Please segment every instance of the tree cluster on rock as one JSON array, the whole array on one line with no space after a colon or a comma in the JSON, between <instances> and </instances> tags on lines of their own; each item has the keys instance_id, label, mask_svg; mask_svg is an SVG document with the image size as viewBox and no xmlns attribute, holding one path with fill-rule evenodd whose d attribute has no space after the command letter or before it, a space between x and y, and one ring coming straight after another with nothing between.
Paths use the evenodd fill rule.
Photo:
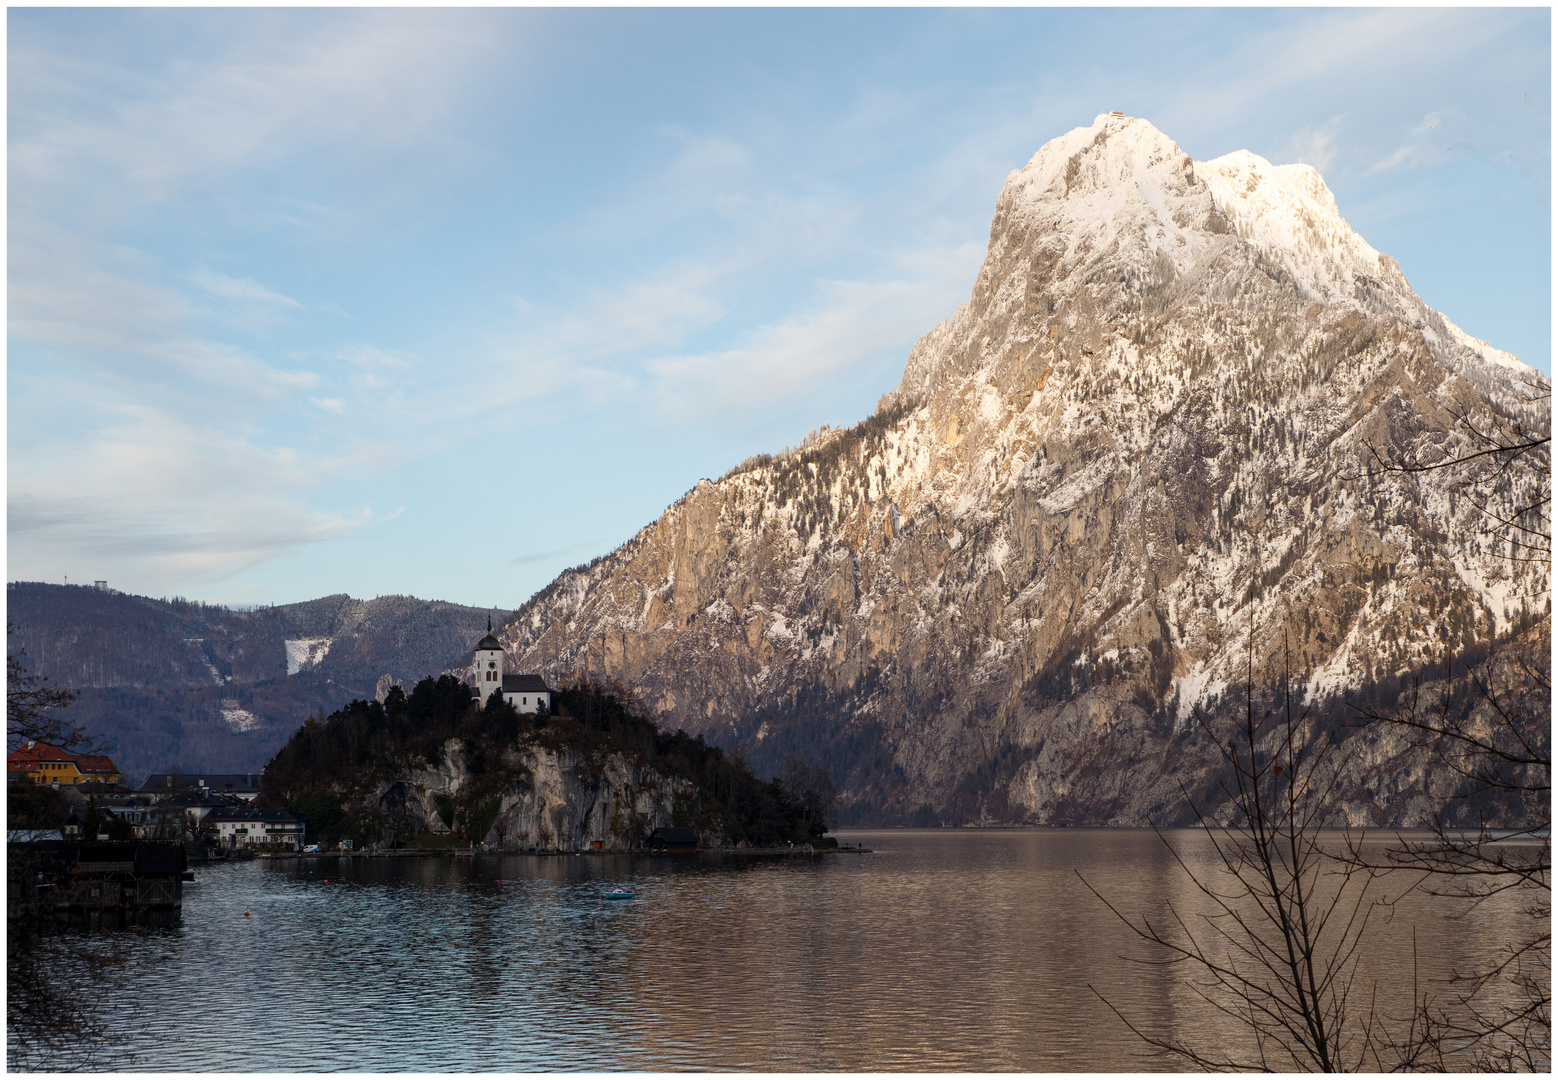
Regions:
<instances>
[{"instance_id":1,"label":"tree cluster on rock","mask_svg":"<svg viewBox=\"0 0 1558 1080\"><path fill-rule=\"evenodd\" d=\"M398 846L418 840L416 816L406 809L408 780L418 771L445 764L446 755L458 754L462 782L455 791L433 793L430 803L448 835L467 843L482 843L497 826L505 794L527 784L524 750L566 751L599 770L613 756L672 781L686 781L694 795L677 800L675 825L692 828L716 842L761 845L819 842L832 822L833 785L826 773L791 762L785 776L762 782L748 769L739 751L727 752L683 731L664 732L621 690L581 683L554 692L554 709L524 715L493 694L484 708L473 704L468 685L449 675L420 680L409 694L395 686L383 701L355 701L325 718L311 717L267 766L261 784L261 803L286 807L306 819L309 838L329 843L342 839Z\"/></svg>"}]
</instances>

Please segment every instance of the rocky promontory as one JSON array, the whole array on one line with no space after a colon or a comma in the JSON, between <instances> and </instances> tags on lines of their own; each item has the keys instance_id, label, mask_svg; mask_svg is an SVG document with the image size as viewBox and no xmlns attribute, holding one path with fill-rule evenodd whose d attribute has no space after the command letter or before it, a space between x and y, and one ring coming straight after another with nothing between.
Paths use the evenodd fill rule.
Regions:
<instances>
[{"instance_id":1,"label":"rocky promontory","mask_svg":"<svg viewBox=\"0 0 1558 1080\"><path fill-rule=\"evenodd\" d=\"M450 676L422 679L409 694L394 686L382 702L357 700L325 719L310 719L267 766L262 781L261 802L286 807L305 818L310 841L390 848L482 845L493 850L642 850L656 829L693 828L703 848L820 842L831 815L831 787L822 774L793 763L783 780L759 781L741 759L684 732L664 733L627 699L612 691L581 685L555 693L556 712L521 714L494 695L485 709L473 705L470 686Z\"/></svg>"}]
</instances>

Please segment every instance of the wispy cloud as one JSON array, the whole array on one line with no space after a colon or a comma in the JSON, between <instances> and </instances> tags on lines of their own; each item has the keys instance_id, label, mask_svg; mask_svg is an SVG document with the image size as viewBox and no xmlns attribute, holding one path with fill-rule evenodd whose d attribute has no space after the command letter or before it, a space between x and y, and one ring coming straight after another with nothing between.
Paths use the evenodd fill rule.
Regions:
<instances>
[{"instance_id":1,"label":"wispy cloud","mask_svg":"<svg viewBox=\"0 0 1558 1080\"><path fill-rule=\"evenodd\" d=\"M256 12L219 19L185 16L183 27L193 40L208 36L209 55L133 74L127 67L44 45L24 49L12 35L11 158L14 184L38 199L53 197L45 185L67 171L110 172L121 182L119 190L91 189L96 198L162 200L193 184L282 161L304 151L374 156L426 144L468 83L456 77L461 67L489 56L500 44L483 31L481 13L390 11L316 14L309 18L311 32L298 35L294 21Z\"/></svg>"},{"instance_id":2,"label":"wispy cloud","mask_svg":"<svg viewBox=\"0 0 1558 1080\"><path fill-rule=\"evenodd\" d=\"M37 343L72 356L85 365L110 368L112 380L121 385L146 382L158 394L169 392L168 380L184 380L184 393L194 384L265 400L317 385L317 372L283 368L231 343L198 335L192 327L198 312L186 294L162 280L157 260L132 249L98 243L51 228L22 223L12 227L9 331L13 340Z\"/></svg>"},{"instance_id":3,"label":"wispy cloud","mask_svg":"<svg viewBox=\"0 0 1558 1080\"><path fill-rule=\"evenodd\" d=\"M22 226L11 246L11 338L70 353L89 368L108 368L113 383L144 383L152 393L191 393L194 384L265 400L318 385L318 372L283 368L229 342L201 337L192 330L197 310L181 292L157 281L154 261L139 252L61 239L57 246L38 242L48 238Z\"/></svg>"},{"instance_id":4,"label":"wispy cloud","mask_svg":"<svg viewBox=\"0 0 1558 1080\"><path fill-rule=\"evenodd\" d=\"M1411 167L1417 164L1420 158L1420 148L1409 144L1400 147L1389 155L1372 164L1368 170L1369 174L1384 172L1403 166Z\"/></svg>"},{"instance_id":5,"label":"wispy cloud","mask_svg":"<svg viewBox=\"0 0 1558 1080\"><path fill-rule=\"evenodd\" d=\"M726 425L742 413L796 398L883 360L883 349L901 350L963 300L983 245L943 246L934 220L866 260L869 277L813 280L808 299L791 294L778 316L751 321L754 298L776 274L792 278L797 267L865 242L856 234L861 211L855 197L810 180L798 190L793 176L775 175L749 146L722 138L693 138L673 129L661 135L675 149L663 166L552 230L545 243L581 247L665 244L662 258L641 258L605 283L580 282L566 307L514 296L511 341L494 340L481 352L482 395L460 394L447 404L453 412L503 414L522 402L548 397L568 399L571 408L608 408L629 402L675 424ZM740 345L706 348L699 342L736 338ZM701 222L694 231L680 224L691 217ZM730 317L740 311L744 322L733 326Z\"/></svg>"},{"instance_id":6,"label":"wispy cloud","mask_svg":"<svg viewBox=\"0 0 1558 1080\"><path fill-rule=\"evenodd\" d=\"M374 513L365 507L345 514L310 510L293 495L316 479L315 469L330 466L288 447L263 448L246 441L243 427L207 428L155 409L120 405L85 444L53 439L37 453L11 456L8 489L8 525L13 555L22 554L35 576L59 576L44 571L88 565L129 579L172 587L183 581L216 582L265 560L372 522Z\"/></svg>"},{"instance_id":7,"label":"wispy cloud","mask_svg":"<svg viewBox=\"0 0 1558 1080\"><path fill-rule=\"evenodd\" d=\"M943 253L939 264L949 272L889 281L832 281L819 283L817 303L783 320L756 328L735 348L655 357L643 364L650 377L652 398L669 417L684 422L718 423L720 417L736 418L816 392L817 388L869 366L879 366L887 359L896 367L905 333L923 333L947 315L970 277L968 265L976 265L983 248L971 245L966 250ZM891 359L882 355L889 344L895 349Z\"/></svg>"},{"instance_id":8,"label":"wispy cloud","mask_svg":"<svg viewBox=\"0 0 1558 1080\"><path fill-rule=\"evenodd\" d=\"M1441 163L1464 154L1468 148L1467 118L1463 109L1451 106L1428 113L1405 133L1406 141L1390 154L1374 162L1367 171L1370 175L1405 168L1409 169Z\"/></svg>"},{"instance_id":9,"label":"wispy cloud","mask_svg":"<svg viewBox=\"0 0 1558 1080\"><path fill-rule=\"evenodd\" d=\"M344 346L335 351L335 358L347 363L350 368L349 382L358 393L369 393L392 388L404 381L406 373L413 367L412 361L405 356L384 350L370 344L359 342ZM383 398L375 400L376 407L383 407Z\"/></svg>"},{"instance_id":10,"label":"wispy cloud","mask_svg":"<svg viewBox=\"0 0 1558 1080\"><path fill-rule=\"evenodd\" d=\"M1290 155L1293 161L1310 165L1322 174L1329 173L1338 153L1337 135L1344 118L1338 114L1319 125L1307 125L1293 134L1290 144Z\"/></svg>"},{"instance_id":11,"label":"wispy cloud","mask_svg":"<svg viewBox=\"0 0 1558 1080\"><path fill-rule=\"evenodd\" d=\"M1237 58L1174 96L1172 108L1176 114L1200 108L1218 116L1259 106L1274 95L1292 87L1320 85L1335 74L1355 72L1362 63L1376 70L1414 69L1428 60L1460 52L1498 32L1497 22L1463 9L1379 9L1326 12L1315 17L1287 21L1279 28L1241 40Z\"/></svg>"},{"instance_id":12,"label":"wispy cloud","mask_svg":"<svg viewBox=\"0 0 1558 1080\"><path fill-rule=\"evenodd\" d=\"M521 555L508 560L509 565L519 566L551 562L563 556L583 551L597 549L602 541L596 539L549 551Z\"/></svg>"},{"instance_id":13,"label":"wispy cloud","mask_svg":"<svg viewBox=\"0 0 1558 1080\"><path fill-rule=\"evenodd\" d=\"M197 286L214 295L229 299L264 303L296 308L304 307L298 301L272 291L253 279L245 278L234 278L202 267L190 277Z\"/></svg>"}]
</instances>

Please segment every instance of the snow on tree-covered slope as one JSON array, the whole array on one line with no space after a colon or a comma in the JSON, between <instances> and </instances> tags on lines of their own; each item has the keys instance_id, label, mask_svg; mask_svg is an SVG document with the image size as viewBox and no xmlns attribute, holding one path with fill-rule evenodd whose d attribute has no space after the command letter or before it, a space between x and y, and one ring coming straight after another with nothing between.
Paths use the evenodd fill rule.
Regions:
<instances>
[{"instance_id":1,"label":"snow on tree-covered slope","mask_svg":"<svg viewBox=\"0 0 1558 1080\"><path fill-rule=\"evenodd\" d=\"M1465 333L1441 314L1431 309L1412 291L1395 260L1374 250L1346 224L1320 174L1305 163L1275 166L1249 151L1238 151L1195 166L1197 178L1209 185L1215 201L1233 222L1238 235L1281 266L1305 293L1322 303L1349 302L1407 321L1441 349L1442 359L1460 371L1471 358L1508 369L1525 378L1539 374L1511 355Z\"/></svg>"},{"instance_id":2,"label":"snow on tree-covered slope","mask_svg":"<svg viewBox=\"0 0 1558 1080\"><path fill-rule=\"evenodd\" d=\"M970 302L913 347L902 379L871 419L848 431L823 431L798 452L751 460L716 483L703 482L629 543L587 570L563 574L502 632L515 663L555 678L615 678L686 728L740 741L760 766L793 752L834 768L856 805L879 816L941 814L967 820L1134 822L1181 813L1180 780L1212 777L1214 765L1187 722L1194 707L1212 708L1253 669L1269 681L1288 655L1310 698L1389 687L1443 652L1490 638L1546 598L1540 571L1511 561L1453 472L1380 475L1375 459L1451 452L1471 445L1459 418L1546 425L1547 401L1532 369L1458 330L1414 295L1398 268L1349 229L1319 175L1305 166L1275 166L1242 151L1199 165L1145 120L1107 116L1049 142L1004 185ZM1546 455L1531 456L1480 490L1494 513L1526 505L1546 482ZM1360 820L1403 820L1412 800L1361 776L1349 810ZM1360 757L1374 769L1407 768L1378 749Z\"/></svg>"}]
</instances>

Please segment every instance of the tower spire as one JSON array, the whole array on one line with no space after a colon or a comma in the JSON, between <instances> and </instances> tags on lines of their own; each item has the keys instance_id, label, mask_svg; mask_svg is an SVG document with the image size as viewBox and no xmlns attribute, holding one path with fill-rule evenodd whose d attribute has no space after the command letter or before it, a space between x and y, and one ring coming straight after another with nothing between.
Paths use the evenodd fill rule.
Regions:
<instances>
[{"instance_id":1,"label":"tower spire","mask_svg":"<svg viewBox=\"0 0 1558 1080\"><path fill-rule=\"evenodd\" d=\"M491 619L490 614L487 617L487 630L489 634L492 630L491 623Z\"/></svg>"}]
</instances>

